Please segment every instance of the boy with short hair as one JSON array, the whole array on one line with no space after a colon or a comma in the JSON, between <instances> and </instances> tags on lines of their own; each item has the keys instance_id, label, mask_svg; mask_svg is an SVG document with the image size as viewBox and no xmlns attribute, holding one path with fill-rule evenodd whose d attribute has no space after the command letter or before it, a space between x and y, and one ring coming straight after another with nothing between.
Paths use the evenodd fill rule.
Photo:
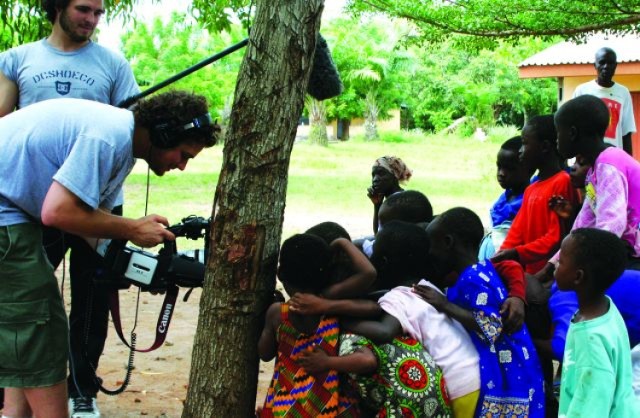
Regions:
<instances>
[{"instance_id":1,"label":"boy with short hair","mask_svg":"<svg viewBox=\"0 0 640 418\"><path fill-rule=\"evenodd\" d=\"M604 133L608 123L609 112L602 101L594 96L584 95L571 100L560 107L555 116L555 121L558 132L558 151L566 158L581 156L586 164L591 166L586 177L586 193L583 205L575 220L573 228L593 227L610 231L627 242L628 269L640 269L640 235L638 231L640 224L640 186L636 179L640 178L640 163L618 148L607 145L604 141ZM542 274L550 274L557 259L557 254L546 267Z\"/></svg>"},{"instance_id":2,"label":"boy with short hair","mask_svg":"<svg viewBox=\"0 0 640 418\"><path fill-rule=\"evenodd\" d=\"M640 408L632 390L632 372L629 339L623 319L614 303L604 292L623 272L626 261L625 245L618 237L608 231L592 228L580 228L572 231L563 242L558 266L555 273L559 290L573 290L577 293L579 310L574 314L567 335L563 363L559 417L585 416L585 411L592 417L614 417L619 418L640 416Z\"/></svg>"},{"instance_id":3,"label":"boy with short hair","mask_svg":"<svg viewBox=\"0 0 640 418\"><path fill-rule=\"evenodd\" d=\"M493 263L509 259L518 261L524 266L526 273L535 274L546 264L546 260L559 248L563 231L569 230L563 224L564 220L560 219L548 205L551 196L561 196L574 205L577 203L577 193L571 184L569 174L562 169L560 157L556 148L556 133L552 114L532 117L522 130L523 147L520 154L521 161L529 167L538 171L538 180L525 189L522 205L498 253L491 259Z\"/></svg>"},{"instance_id":4,"label":"boy with short hair","mask_svg":"<svg viewBox=\"0 0 640 418\"><path fill-rule=\"evenodd\" d=\"M496 177L499 184L504 191L490 209L491 223L491 228L488 234L484 237L479 250L479 259L481 260L492 257L504 241L514 219L521 207L525 190L531 181L532 170L527 167L520 161L519 154L522 144L522 136L515 136L504 142L499 149L496 160L497 170Z\"/></svg>"},{"instance_id":5,"label":"boy with short hair","mask_svg":"<svg viewBox=\"0 0 640 418\"><path fill-rule=\"evenodd\" d=\"M415 190L398 191L386 198L379 208L378 217L380 230L387 223L394 220L398 220L411 223L427 223L431 221L433 217L433 211L432 206L428 198L422 192ZM373 252L374 239L365 239L362 244L362 251L370 258Z\"/></svg>"}]
</instances>

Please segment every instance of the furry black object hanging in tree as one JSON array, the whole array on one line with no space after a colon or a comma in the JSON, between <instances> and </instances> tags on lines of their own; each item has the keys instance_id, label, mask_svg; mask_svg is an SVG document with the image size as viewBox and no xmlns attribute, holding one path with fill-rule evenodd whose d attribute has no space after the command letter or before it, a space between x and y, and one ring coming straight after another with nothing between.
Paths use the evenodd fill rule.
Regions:
<instances>
[{"instance_id":1,"label":"furry black object hanging in tree","mask_svg":"<svg viewBox=\"0 0 640 418\"><path fill-rule=\"evenodd\" d=\"M318 33L313 64L307 89L308 93L317 100L325 100L339 95L342 91L343 87L340 76L331 56L326 40ZM137 94L126 99L117 105L121 108L128 108L139 100L157 91L210 64L242 48L248 44L249 39L245 39L240 42L231 46L220 52L147 89Z\"/></svg>"},{"instance_id":2,"label":"furry black object hanging in tree","mask_svg":"<svg viewBox=\"0 0 640 418\"><path fill-rule=\"evenodd\" d=\"M307 90L308 94L320 101L334 97L342 93L343 85L327 44L326 40L318 33L315 51L314 59L308 84Z\"/></svg>"}]
</instances>

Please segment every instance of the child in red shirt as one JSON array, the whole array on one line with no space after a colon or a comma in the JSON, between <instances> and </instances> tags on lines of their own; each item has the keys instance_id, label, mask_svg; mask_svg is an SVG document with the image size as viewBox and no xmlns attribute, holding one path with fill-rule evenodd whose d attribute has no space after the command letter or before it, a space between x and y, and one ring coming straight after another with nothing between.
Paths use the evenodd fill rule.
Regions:
<instances>
[{"instance_id":1,"label":"child in red shirt","mask_svg":"<svg viewBox=\"0 0 640 418\"><path fill-rule=\"evenodd\" d=\"M493 257L491 261L516 260L523 265L527 273L534 274L544 267L547 261L558 249L564 234L568 229L561 218L549 207L548 203L552 196L560 196L575 205L578 199L577 193L571 184L569 173L562 169L560 156L557 151L557 138L552 115L535 116L526 124L522 131L523 146L520 153L520 159L528 166L538 171L538 180L527 187L524 193L522 205L498 253Z\"/></svg>"}]
</instances>

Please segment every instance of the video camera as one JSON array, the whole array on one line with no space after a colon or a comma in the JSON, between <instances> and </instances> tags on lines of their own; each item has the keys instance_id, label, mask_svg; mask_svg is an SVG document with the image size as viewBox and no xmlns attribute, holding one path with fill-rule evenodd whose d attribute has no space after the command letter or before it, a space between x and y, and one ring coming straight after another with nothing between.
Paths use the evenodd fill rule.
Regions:
<instances>
[{"instance_id":1,"label":"video camera","mask_svg":"<svg viewBox=\"0 0 640 418\"><path fill-rule=\"evenodd\" d=\"M202 287L204 279L205 267L209 240L205 239L205 248L181 252L177 252L177 245L175 241L165 241L162 249L156 254L126 245L127 241L117 240L112 240L103 251L97 250L103 255L106 272L106 281L120 288L127 288L132 284L139 287L144 291L159 292L165 291L171 285L190 288ZM175 236L195 240L208 237L210 228L210 220L192 215L182 219L182 223L167 227Z\"/></svg>"}]
</instances>

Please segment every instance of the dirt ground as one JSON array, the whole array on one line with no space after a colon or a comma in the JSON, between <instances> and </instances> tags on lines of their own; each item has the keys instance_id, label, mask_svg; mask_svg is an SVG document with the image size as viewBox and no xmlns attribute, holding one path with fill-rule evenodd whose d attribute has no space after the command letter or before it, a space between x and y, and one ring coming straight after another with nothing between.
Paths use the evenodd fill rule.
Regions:
<instances>
[{"instance_id":1,"label":"dirt ground","mask_svg":"<svg viewBox=\"0 0 640 418\"><path fill-rule=\"evenodd\" d=\"M201 289L194 289L187 302L181 301L187 289L181 289L165 343L162 347L149 353L136 353L134 361L135 369L132 373L129 386L122 394L115 396L98 394L98 405L104 418L158 417L177 418L181 416L184 401L186 396L191 362L192 343L196 330ZM111 323L104 352L101 358L98 373L107 389L113 390L119 387L124 379L128 360L129 350L119 339ZM155 327L164 296L141 292L137 325L135 329L137 336L137 348L146 348L151 345L155 336ZM318 222L333 218L347 228L354 237L363 236L368 232L370 218L355 219L319 216L315 214L296 215L288 214L285 219L284 234L302 231ZM137 290L133 286L128 290L120 291L120 309L125 337L130 341L130 333L133 328L137 294ZM262 405L273 370L273 362L261 363L256 401L256 405ZM70 299L67 277L63 295L68 311Z\"/></svg>"},{"instance_id":2,"label":"dirt ground","mask_svg":"<svg viewBox=\"0 0 640 418\"><path fill-rule=\"evenodd\" d=\"M190 373L192 345L198 320L201 289L194 289L187 302L181 301L187 289L181 289L164 345L149 353L135 353L134 368L127 388L121 395L111 396L100 393L98 397L98 405L104 418L160 417L165 418L179 418L182 412ZM129 350L119 339L111 323L108 336L97 374L103 379L103 386L110 390L118 389L125 378ZM321 221L333 220L341 224L355 237L366 236L370 229L369 207L365 207L367 216L353 217L324 213L286 214L283 236L302 231ZM148 348L155 337L155 327L164 296L141 292L136 331L138 348ZM120 291L120 307L124 336L130 342L130 333L134 325L137 290L133 285L129 290ZM256 405L262 405L273 370L273 362L261 363L256 401ZM70 294L67 271L64 278L63 295L68 312L70 305ZM60 283L63 279L61 267L57 272Z\"/></svg>"},{"instance_id":3,"label":"dirt ground","mask_svg":"<svg viewBox=\"0 0 640 418\"><path fill-rule=\"evenodd\" d=\"M165 344L156 350L149 353L136 353L134 361L135 368L132 373L129 386L122 394L115 396L98 394L98 404L104 418L155 417L179 418L183 408L183 403L186 396L191 360L192 343L197 323L198 311L201 289L195 289L187 302L181 301L185 291L181 290ZM129 350L120 340L111 325L104 353L101 359L98 374L104 380L103 385L108 389L113 390L120 386L125 377L126 367L128 360ZM141 293L140 305L136 330L138 349L150 346L155 336L155 326L164 296ZM129 340L134 321L132 313L135 311L137 292L132 288L127 291L120 291L121 312L125 337ZM261 363L257 403L262 403L271 375L273 363Z\"/></svg>"}]
</instances>

